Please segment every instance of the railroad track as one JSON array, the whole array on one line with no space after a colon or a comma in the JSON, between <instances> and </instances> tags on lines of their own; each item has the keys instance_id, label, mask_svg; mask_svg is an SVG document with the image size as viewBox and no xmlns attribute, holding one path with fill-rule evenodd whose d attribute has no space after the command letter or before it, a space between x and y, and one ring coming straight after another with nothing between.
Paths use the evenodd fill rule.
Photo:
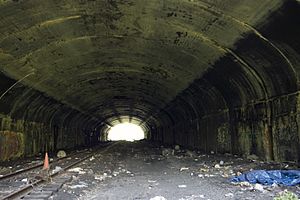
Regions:
<instances>
[{"instance_id":1,"label":"railroad track","mask_svg":"<svg viewBox=\"0 0 300 200\"><path fill-rule=\"evenodd\" d=\"M42 167L44 163L42 161L36 164L32 164L34 165L27 167L23 169L17 170L15 172L11 172L4 175L0 176L0 184L1 182L2 181L8 179L12 177L16 177L14 176L25 173L29 171L31 171L38 168ZM62 160L67 159L73 155L77 155L83 152L87 151L88 150L85 150L81 151L75 154L69 155L65 157L55 159L52 161L49 162L52 164L60 160Z\"/></svg>"},{"instance_id":2,"label":"railroad track","mask_svg":"<svg viewBox=\"0 0 300 200\"><path fill-rule=\"evenodd\" d=\"M47 195L51 196L55 190L58 190L64 182L66 182L68 178L65 178L60 181L58 185L56 184L57 187L51 186L51 182L50 180L59 175L65 173L69 169L93 156L98 149L90 151L86 150L63 158L54 160L50 163L51 167L49 171L45 173L42 169L43 163L40 163L24 169L15 171L17 172L10 173L0 177L0 200L14 199L39 199L39 196L44 198L45 200ZM38 198L33 198L34 194L32 191L42 185L47 185L48 183L49 188L43 190L37 191L35 197ZM32 198L27 194L32 194ZM52 188L52 191L48 189ZM105 150L106 146L103 147Z\"/></svg>"}]
</instances>

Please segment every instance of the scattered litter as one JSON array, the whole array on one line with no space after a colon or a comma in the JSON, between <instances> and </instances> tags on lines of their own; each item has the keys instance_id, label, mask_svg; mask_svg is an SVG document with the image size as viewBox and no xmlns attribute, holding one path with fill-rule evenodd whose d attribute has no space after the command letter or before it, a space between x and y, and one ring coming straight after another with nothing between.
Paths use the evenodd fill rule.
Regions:
<instances>
[{"instance_id":1,"label":"scattered litter","mask_svg":"<svg viewBox=\"0 0 300 200\"><path fill-rule=\"evenodd\" d=\"M263 192L265 191L262 185L257 183L256 183L254 187L255 190Z\"/></svg>"},{"instance_id":2,"label":"scattered litter","mask_svg":"<svg viewBox=\"0 0 300 200\"><path fill-rule=\"evenodd\" d=\"M151 200L168 200L162 196L156 196L150 199Z\"/></svg>"},{"instance_id":3,"label":"scattered litter","mask_svg":"<svg viewBox=\"0 0 300 200\"><path fill-rule=\"evenodd\" d=\"M84 174L87 172L83 171L83 169L79 167L78 167L70 169L67 171L72 172L76 172L80 174Z\"/></svg>"},{"instance_id":4,"label":"scattered litter","mask_svg":"<svg viewBox=\"0 0 300 200\"><path fill-rule=\"evenodd\" d=\"M189 150L187 150L186 153L186 155L192 158L196 156L197 155L193 152Z\"/></svg>"},{"instance_id":5,"label":"scattered litter","mask_svg":"<svg viewBox=\"0 0 300 200\"><path fill-rule=\"evenodd\" d=\"M287 166L286 164L284 168L288 168L289 167L288 163Z\"/></svg>"},{"instance_id":6,"label":"scattered litter","mask_svg":"<svg viewBox=\"0 0 300 200\"><path fill-rule=\"evenodd\" d=\"M180 146L179 145L175 145L175 148L173 148L177 151L180 150Z\"/></svg>"},{"instance_id":7,"label":"scattered litter","mask_svg":"<svg viewBox=\"0 0 300 200\"><path fill-rule=\"evenodd\" d=\"M251 187L252 185L248 182L240 182L239 185L243 187Z\"/></svg>"},{"instance_id":8,"label":"scattered litter","mask_svg":"<svg viewBox=\"0 0 300 200\"><path fill-rule=\"evenodd\" d=\"M228 178L229 176L229 175L225 173L221 175L223 178Z\"/></svg>"},{"instance_id":9,"label":"scattered litter","mask_svg":"<svg viewBox=\"0 0 300 200\"><path fill-rule=\"evenodd\" d=\"M154 180L148 180L148 183L156 183L158 181Z\"/></svg>"},{"instance_id":10,"label":"scattered litter","mask_svg":"<svg viewBox=\"0 0 300 200\"><path fill-rule=\"evenodd\" d=\"M219 164L217 164L214 166L216 169L220 169L221 168Z\"/></svg>"},{"instance_id":11,"label":"scattered litter","mask_svg":"<svg viewBox=\"0 0 300 200\"><path fill-rule=\"evenodd\" d=\"M167 156L174 155L174 149L165 149L167 148L163 149L161 154L164 156Z\"/></svg>"},{"instance_id":12,"label":"scattered litter","mask_svg":"<svg viewBox=\"0 0 300 200\"><path fill-rule=\"evenodd\" d=\"M77 181L79 178L76 176L72 175L72 180Z\"/></svg>"},{"instance_id":13,"label":"scattered litter","mask_svg":"<svg viewBox=\"0 0 300 200\"><path fill-rule=\"evenodd\" d=\"M192 195L190 196L186 196L182 198L178 199L181 200L192 200L199 199L199 198L203 199L206 197L203 195Z\"/></svg>"},{"instance_id":14,"label":"scattered litter","mask_svg":"<svg viewBox=\"0 0 300 200\"><path fill-rule=\"evenodd\" d=\"M23 170L23 168L16 170L16 172L19 172Z\"/></svg>"},{"instance_id":15,"label":"scattered litter","mask_svg":"<svg viewBox=\"0 0 300 200\"><path fill-rule=\"evenodd\" d=\"M82 188L89 187L86 185L82 184L81 185L77 185L67 186L72 189Z\"/></svg>"},{"instance_id":16,"label":"scattered litter","mask_svg":"<svg viewBox=\"0 0 300 200\"><path fill-rule=\"evenodd\" d=\"M202 174L198 174L198 177L203 178L204 178L204 175Z\"/></svg>"},{"instance_id":17,"label":"scattered litter","mask_svg":"<svg viewBox=\"0 0 300 200\"><path fill-rule=\"evenodd\" d=\"M24 182L28 182L28 180L29 179L25 178L20 181Z\"/></svg>"},{"instance_id":18,"label":"scattered litter","mask_svg":"<svg viewBox=\"0 0 300 200\"><path fill-rule=\"evenodd\" d=\"M189 170L189 168L185 167L181 167L180 172L182 171Z\"/></svg>"},{"instance_id":19,"label":"scattered litter","mask_svg":"<svg viewBox=\"0 0 300 200\"><path fill-rule=\"evenodd\" d=\"M213 154L216 152L212 151L209 153Z\"/></svg>"},{"instance_id":20,"label":"scattered litter","mask_svg":"<svg viewBox=\"0 0 300 200\"><path fill-rule=\"evenodd\" d=\"M96 158L93 156L88 160L92 161Z\"/></svg>"},{"instance_id":21,"label":"scattered litter","mask_svg":"<svg viewBox=\"0 0 300 200\"><path fill-rule=\"evenodd\" d=\"M62 170L63 169L59 166L55 166L55 169L53 170L52 171L53 174L58 172Z\"/></svg>"},{"instance_id":22,"label":"scattered litter","mask_svg":"<svg viewBox=\"0 0 300 200\"><path fill-rule=\"evenodd\" d=\"M95 177L95 181L96 180L104 181L106 177L106 176L99 175L95 175L94 179Z\"/></svg>"},{"instance_id":23,"label":"scattered litter","mask_svg":"<svg viewBox=\"0 0 300 200\"><path fill-rule=\"evenodd\" d=\"M119 172L114 171L112 174L112 175L116 177L118 174L119 176Z\"/></svg>"},{"instance_id":24,"label":"scattered litter","mask_svg":"<svg viewBox=\"0 0 300 200\"><path fill-rule=\"evenodd\" d=\"M0 177L3 177L5 175L1 175L0 173Z\"/></svg>"},{"instance_id":25,"label":"scattered litter","mask_svg":"<svg viewBox=\"0 0 300 200\"><path fill-rule=\"evenodd\" d=\"M179 188L186 188L188 186L186 185L178 185Z\"/></svg>"},{"instance_id":26,"label":"scattered litter","mask_svg":"<svg viewBox=\"0 0 300 200\"><path fill-rule=\"evenodd\" d=\"M203 172L208 172L210 170L205 168L200 168L200 171Z\"/></svg>"},{"instance_id":27,"label":"scattered litter","mask_svg":"<svg viewBox=\"0 0 300 200\"><path fill-rule=\"evenodd\" d=\"M222 159L219 164L222 165L224 165L224 161Z\"/></svg>"},{"instance_id":28,"label":"scattered litter","mask_svg":"<svg viewBox=\"0 0 300 200\"><path fill-rule=\"evenodd\" d=\"M239 176L243 174L241 172L237 172L236 175Z\"/></svg>"},{"instance_id":29,"label":"scattered litter","mask_svg":"<svg viewBox=\"0 0 300 200\"><path fill-rule=\"evenodd\" d=\"M300 184L300 170L254 170L249 172L248 172L235 177L230 180L233 182L242 182L246 181L253 184L258 183L266 185L272 185L273 183L280 184L287 186L294 186Z\"/></svg>"},{"instance_id":30,"label":"scattered litter","mask_svg":"<svg viewBox=\"0 0 300 200\"><path fill-rule=\"evenodd\" d=\"M225 193L225 197L227 197L231 198L235 195L232 193L227 193L226 195Z\"/></svg>"}]
</instances>

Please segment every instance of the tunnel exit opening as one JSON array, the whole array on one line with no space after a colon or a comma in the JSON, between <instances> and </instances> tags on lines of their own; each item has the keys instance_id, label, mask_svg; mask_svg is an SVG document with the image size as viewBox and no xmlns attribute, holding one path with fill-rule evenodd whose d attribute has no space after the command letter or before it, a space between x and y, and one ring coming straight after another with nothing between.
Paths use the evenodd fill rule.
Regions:
<instances>
[{"instance_id":1,"label":"tunnel exit opening","mask_svg":"<svg viewBox=\"0 0 300 200\"><path fill-rule=\"evenodd\" d=\"M114 141L118 141L122 140L129 141L133 142L133 141L145 139L145 134L143 128L135 124L129 123L122 123L114 126L108 131L107 140Z\"/></svg>"}]
</instances>

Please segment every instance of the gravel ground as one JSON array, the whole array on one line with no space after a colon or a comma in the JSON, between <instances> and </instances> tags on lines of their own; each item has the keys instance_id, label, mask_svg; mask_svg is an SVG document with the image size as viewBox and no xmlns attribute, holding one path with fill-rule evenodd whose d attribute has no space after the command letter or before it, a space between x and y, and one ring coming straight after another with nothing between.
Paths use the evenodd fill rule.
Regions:
<instances>
[{"instance_id":1,"label":"gravel ground","mask_svg":"<svg viewBox=\"0 0 300 200\"><path fill-rule=\"evenodd\" d=\"M72 170L72 181L64 185L63 187L52 199L58 200L75 199L100 199L119 200L123 199L138 200L143 199L150 200L185 200L208 199L212 200L233 199L272 199L281 191L288 189L299 195L300 191L299 187L290 187L251 185L246 183L235 185L229 182L229 178L239 173L253 169L272 169L293 168L295 167L280 164L246 160L232 155L217 155L213 154L209 155L187 150L175 150L168 148L164 148L148 143L145 141L131 143L129 142L119 142L115 143L108 148L97 153L91 159L86 161Z\"/></svg>"}]
</instances>

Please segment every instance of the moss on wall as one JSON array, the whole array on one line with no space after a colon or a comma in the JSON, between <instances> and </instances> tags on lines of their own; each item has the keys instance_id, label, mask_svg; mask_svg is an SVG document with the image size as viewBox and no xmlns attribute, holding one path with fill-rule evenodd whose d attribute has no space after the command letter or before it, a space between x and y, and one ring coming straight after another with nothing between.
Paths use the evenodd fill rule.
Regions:
<instances>
[{"instance_id":1,"label":"moss on wall","mask_svg":"<svg viewBox=\"0 0 300 200\"><path fill-rule=\"evenodd\" d=\"M299 126L300 122L299 117L299 104L296 103L299 98L298 92L293 94L285 95L269 100L247 105L233 110L230 118L226 110L222 111L217 114L208 115L194 121L192 126L190 120L182 121L178 123L170 130L170 126L162 127L152 132L154 140L166 141L170 142L171 133L175 133L175 140L177 144L188 147L200 149L207 152L214 151L222 153L229 152L245 156L253 154L265 160L273 160L281 162L286 161L291 161L300 162L300 147Z\"/></svg>"},{"instance_id":2,"label":"moss on wall","mask_svg":"<svg viewBox=\"0 0 300 200\"><path fill-rule=\"evenodd\" d=\"M0 161L5 161L20 157L24 155L24 149L25 145L24 138L24 133L9 131L0 131Z\"/></svg>"},{"instance_id":3,"label":"moss on wall","mask_svg":"<svg viewBox=\"0 0 300 200\"><path fill-rule=\"evenodd\" d=\"M10 117L11 116L0 114L0 161L5 161L15 159L20 157L24 157L33 156L46 151L50 152L54 152L59 149L71 149L75 147L86 145L85 142L85 133L80 129L76 127L60 127L58 131L57 140L58 142L55 148L54 143L54 139L55 139L53 131L50 126L43 123L37 122L28 121L20 120L15 120Z\"/></svg>"}]
</instances>

